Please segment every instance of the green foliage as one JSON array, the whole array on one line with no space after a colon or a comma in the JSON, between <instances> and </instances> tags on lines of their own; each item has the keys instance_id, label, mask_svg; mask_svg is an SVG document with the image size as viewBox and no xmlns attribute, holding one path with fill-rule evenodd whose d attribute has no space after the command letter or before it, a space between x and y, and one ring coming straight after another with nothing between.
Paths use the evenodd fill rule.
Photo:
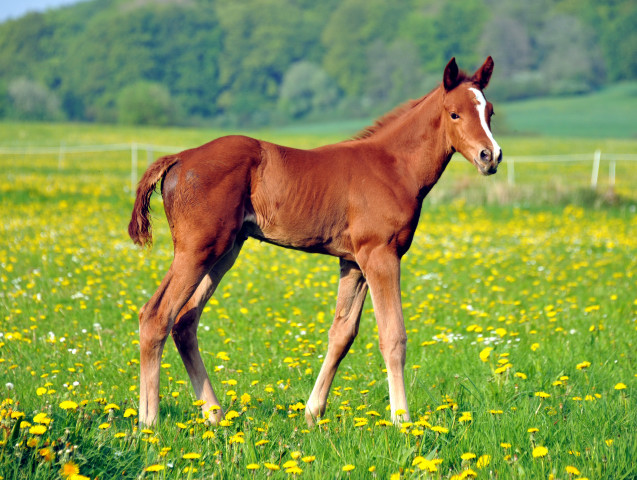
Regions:
<instances>
[{"instance_id":1,"label":"green foliage","mask_svg":"<svg viewBox=\"0 0 637 480\"><path fill-rule=\"evenodd\" d=\"M0 24L0 115L9 118L61 118L107 122L119 121L119 99L124 88L141 81L162 85L183 114L170 122L199 123L213 119L219 124L270 124L288 119L317 118L329 112L342 117L374 115L407 99L421 96L440 80L441 70L452 55L467 69L475 68L490 53L497 64L490 95L496 99L515 99L551 94L577 94L594 90L609 81L637 79L637 4L630 0L607 2L566 0L523 2L508 0L408 0L400 3L377 0L245 0L234 2L217 0L161 1L92 0L41 14L35 13ZM59 112L27 114L10 98L9 85L24 78L42 87L40 93L59 102ZM299 75L298 65L315 65L315 73ZM290 85L296 74L310 82L305 85Z\"/></svg>"},{"instance_id":2,"label":"green foliage","mask_svg":"<svg viewBox=\"0 0 637 480\"><path fill-rule=\"evenodd\" d=\"M14 116L22 120L34 120L38 121L49 120L59 120L64 117L60 108L60 102L56 95L43 85L25 78L18 78L10 83L8 89L8 94Z\"/></svg>"},{"instance_id":3,"label":"green foliage","mask_svg":"<svg viewBox=\"0 0 637 480\"><path fill-rule=\"evenodd\" d=\"M118 122L128 124L153 125L166 125L178 123L178 117L177 108L167 88L160 84L142 81L129 86L122 90L117 100Z\"/></svg>"},{"instance_id":4,"label":"green foliage","mask_svg":"<svg viewBox=\"0 0 637 480\"><path fill-rule=\"evenodd\" d=\"M281 86L279 98L279 107L284 113L292 118L300 118L312 113L317 114L334 107L340 94L334 83L321 67L311 62L303 61L292 65L286 73Z\"/></svg>"}]
</instances>

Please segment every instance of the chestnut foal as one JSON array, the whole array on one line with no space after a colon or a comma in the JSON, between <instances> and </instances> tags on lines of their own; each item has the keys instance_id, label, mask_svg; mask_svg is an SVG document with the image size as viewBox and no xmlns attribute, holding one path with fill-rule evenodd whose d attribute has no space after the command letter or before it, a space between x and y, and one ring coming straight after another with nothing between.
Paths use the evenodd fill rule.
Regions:
<instances>
[{"instance_id":1,"label":"chestnut foal","mask_svg":"<svg viewBox=\"0 0 637 480\"><path fill-rule=\"evenodd\" d=\"M380 348L387 370L392 421L399 422L409 419L404 383L406 336L400 296L400 260L409 248L417 226L423 200L440 177L455 151L462 153L484 176L495 173L503 155L490 130L491 105L481 93L490 80L494 63L490 56L472 77L462 73L453 58L445 68L441 85L426 95L391 112L354 139L310 150L293 149L242 136L225 136L199 147L159 159L150 166L140 181L128 231L134 242L142 246L152 242L148 203L159 180L174 245L174 259L158 289L139 314L140 352L140 424L153 425L158 418L160 362L165 341L171 333L205 414L214 423L224 418L198 349L196 332L202 309L233 264L248 236L288 248L333 255L340 259L340 278L336 308L325 359L305 409L309 425L325 413L329 390L338 367L357 335L363 302L369 287L377 322Z\"/></svg>"}]
</instances>

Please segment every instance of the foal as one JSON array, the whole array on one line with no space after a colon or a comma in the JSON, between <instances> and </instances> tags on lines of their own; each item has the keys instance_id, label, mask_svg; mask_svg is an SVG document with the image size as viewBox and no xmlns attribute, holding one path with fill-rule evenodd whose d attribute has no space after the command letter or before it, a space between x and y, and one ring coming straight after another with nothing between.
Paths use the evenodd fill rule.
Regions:
<instances>
[{"instance_id":1,"label":"foal","mask_svg":"<svg viewBox=\"0 0 637 480\"><path fill-rule=\"evenodd\" d=\"M503 155L490 130L491 105L482 94L490 79L494 63L490 56L471 77L459 71L454 58L445 67L442 84L427 95L387 114L355 139L310 150L297 150L242 136L225 136L202 146L158 159L147 170L140 181L128 231L134 242L142 246L152 241L149 213L149 201L160 179L164 205L174 244L174 260L155 294L140 311L140 424L152 425L158 418L160 361L165 341L171 333L206 417L214 423L224 418L199 352L196 332L201 312L226 272L231 268L248 236L284 247L336 256L340 261L340 277L334 322L330 329L327 353L305 409L308 424L324 414L329 390L339 365L355 339L366 293L370 289L378 328L380 349L387 368L392 421L407 421L409 417L403 377L406 346L406 333L402 313L400 289L400 260L410 246L419 218L423 199L438 180L456 150L486 175L495 173Z\"/></svg>"}]
</instances>

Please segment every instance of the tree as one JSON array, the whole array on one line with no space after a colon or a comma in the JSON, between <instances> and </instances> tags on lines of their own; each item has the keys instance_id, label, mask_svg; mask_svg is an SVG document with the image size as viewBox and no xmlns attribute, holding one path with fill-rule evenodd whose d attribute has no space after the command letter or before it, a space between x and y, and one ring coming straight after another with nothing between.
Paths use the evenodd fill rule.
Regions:
<instances>
[{"instance_id":1,"label":"tree","mask_svg":"<svg viewBox=\"0 0 637 480\"><path fill-rule=\"evenodd\" d=\"M340 88L347 94L354 97L360 96L364 93L369 72L369 63L365 53L368 47L378 40L385 41L395 38L400 22L404 16L408 7L408 2L387 2L383 0L344 0L333 12L322 34L321 38L326 50L323 61L323 65L326 70L337 82Z\"/></svg>"},{"instance_id":2,"label":"tree","mask_svg":"<svg viewBox=\"0 0 637 480\"><path fill-rule=\"evenodd\" d=\"M398 40L389 45L381 41L377 41L368 47L367 54L369 74L366 81L364 93L366 101L371 103L373 113L385 111L408 99L419 97L427 93L426 79L422 71L421 64L416 47L411 43L405 40ZM429 87L433 87L438 79L435 80Z\"/></svg>"},{"instance_id":3,"label":"tree","mask_svg":"<svg viewBox=\"0 0 637 480\"><path fill-rule=\"evenodd\" d=\"M60 106L60 102L56 95L43 85L37 82L24 78L20 78L11 82L8 87L8 93L14 114L19 120L34 120L38 121L51 120L60 120L64 118Z\"/></svg>"},{"instance_id":4,"label":"tree","mask_svg":"<svg viewBox=\"0 0 637 480\"><path fill-rule=\"evenodd\" d=\"M301 61L292 65L285 74L281 86L278 104L279 109L292 118L299 118L313 114L319 114L335 106L339 98L339 92L334 82L320 66L308 61Z\"/></svg>"},{"instance_id":5,"label":"tree","mask_svg":"<svg viewBox=\"0 0 637 480\"><path fill-rule=\"evenodd\" d=\"M550 87L551 93L559 94L578 93L589 91L603 82L605 73L599 49L596 44L594 33L583 24L575 17L564 15L552 17L547 21L543 30L538 37L539 46L545 55L542 61L541 68Z\"/></svg>"},{"instance_id":6,"label":"tree","mask_svg":"<svg viewBox=\"0 0 637 480\"><path fill-rule=\"evenodd\" d=\"M506 16L496 16L484 26L481 41L481 51L483 56L491 55L497 63L498 76L502 78L510 78L516 74L530 69L534 62L531 40L525 25L516 19Z\"/></svg>"},{"instance_id":7,"label":"tree","mask_svg":"<svg viewBox=\"0 0 637 480\"><path fill-rule=\"evenodd\" d=\"M118 121L125 124L160 125L169 125L179 123L178 109L167 88L159 84L145 81L140 81L124 88L117 99Z\"/></svg>"},{"instance_id":8,"label":"tree","mask_svg":"<svg viewBox=\"0 0 637 480\"><path fill-rule=\"evenodd\" d=\"M217 14L223 33L223 48L218 60L222 90L219 100L219 108L244 116L253 113L258 114L274 106L279 95L279 89L285 73L292 64L303 59L314 56L317 46L316 40L322 27L320 18L306 15L297 2L290 0L247 0L239 2L217 2Z\"/></svg>"}]
</instances>

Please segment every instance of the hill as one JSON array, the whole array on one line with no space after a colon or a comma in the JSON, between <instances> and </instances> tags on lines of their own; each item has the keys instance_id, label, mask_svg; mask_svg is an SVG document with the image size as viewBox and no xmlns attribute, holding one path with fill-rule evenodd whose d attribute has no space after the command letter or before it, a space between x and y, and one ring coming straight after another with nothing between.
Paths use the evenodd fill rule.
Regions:
<instances>
[{"instance_id":1,"label":"hill","mask_svg":"<svg viewBox=\"0 0 637 480\"><path fill-rule=\"evenodd\" d=\"M607 87L587 95L560 97L551 97L506 103L497 109L498 113L494 119L497 129L507 133L524 134L533 134L558 137L617 138L637 138L637 82L626 82Z\"/></svg>"},{"instance_id":2,"label":"hill","mask_svg":"<svg viewBox=\"0 0 637 480\"><path fill-rule=\"evenodd\" d=\"M543 0L521 3L510 0L409 0L389 3L382 0L245 0L236 3L217 0L95 0L41 13L34 13L0 24L0 116L6 119L95 121L140 124L209 124L238 125L279 124L291 120L375 116L407 98L420 96L436 83L447 60L454 55L467 70L476 66L490 53L496 59L496 72L491 90L502 101L536 96L590 92L615 81L637 80L637 4L631 0L619 0L603 6L593 0Z\"/></svg>"}]
</instances>

